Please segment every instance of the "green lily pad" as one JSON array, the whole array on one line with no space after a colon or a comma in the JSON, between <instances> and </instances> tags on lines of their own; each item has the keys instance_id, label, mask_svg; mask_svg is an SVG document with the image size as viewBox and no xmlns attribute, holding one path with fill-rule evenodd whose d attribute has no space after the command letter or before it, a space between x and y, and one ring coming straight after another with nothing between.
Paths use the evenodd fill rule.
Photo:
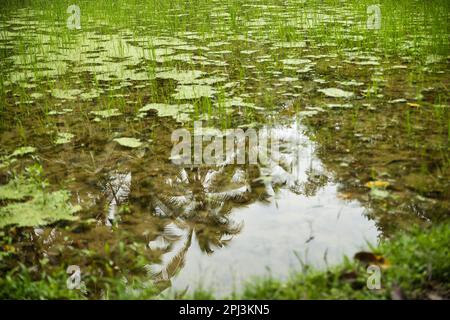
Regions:
<instances>
[{"instance_id":1,"label":"green lily pad","mask_svg":"<svg viewBox=\"0 0 450 320\"><path fill-rule=\"evenodd\" d=\"M214 76L209 78L196 79L192 81L192 84L201 85L211 85L219 83L222 83L228 80L224 77Z\"/></svg>"},{"instance_id":2,"label":"green lily pad","mask_svg":"<svg viewBox=\"0 0 450 320\"><path fill-rule=\"evenodd\" d=\"M48 113L48 115L57 116L63 115L69 113L73 111L73 110L69 108L65 108L60 111L53 110Z\"/></svg>"},{"instance_id":3,"label":"green lily pad","mask_svg":"<svg viewBox=\"0 0 450 320\"><path fill-rule=\"evenodd\" d=\"M36 148L28 146L24 146L17 149L9 156L12 157L20 157L29 154L34 153L36 150Z\"/></svg>"},{"instance_id":4,"label":"green lily pad","mask_svg":"<svg viewBox=\"0 0 450 320\"><path fill-rule=\"evenodd\" d=\"M326 104L325 106L331 109L344 109L353 108L353 105L351 104Z\"/></svg>"},{"instance_id":5,"label":"green lily pad","mask_svg":"<svg viewBox=\"0 0 450 320\"><path fill-rule=\"evenodd\" d=\"M69 143L74 136L73 134L69 133L58 133L57 137L54 143L58 145L65 144Z\"/></svg>"},{"instance_id":6,"label":"green lily pad","mask_svg":"<svg viewBox=\"0 0 450 320\"><path fill-rule=\"evenodd\" d=\"M338 83L345 86L360 86L364 85L364 82L360 82L353 80L349 80L351 81L343 81L339 82L338 80L337 84Z\"/></svg>"},{"instance_id":7,"label":"green lily pad","mask_svg":"<svg viewBox=\"0 0 450 320\"><path fill-rule=\"evenodd\" d=\"M141 146L142 146L142 142L139 140L135 138L129 138L125 137L121 138L117 138L113 140L122 146L132 148L137 148Z\"/></svg>"},{"instance_id":8,"label":"green lily pad","mask_svg":"<svg viewBox=\"0 0 450 320\"><path fill-rule=\"evenodd\" d=\"M204 74L202 71L192 70L186 71L170 70L172 71L161 72L156 74L157 79L158 78L165 79L170 79L175 80L181 83L186 84L192 83L194 80L200 77Z\"/></svg>"},{"instance_id":9,"label":"green lily pad","mask_svg":"<svg viewBox=\"0 0 450 320\"><path fill-rule=\"evenodd\" d=\"M151 103L153 104L148 104L138 110L140 114L147 112L151 110L155 110L158 112L158 116L163 117L171 117L180 122L185 122L190 120L189 113L194 110L194 106L190 104L180 104L176 105L157 103Z\"/></svg>"},{"instance_id":10,"label":"green lily pad","mask_svg":"<svg viewBox=\"0 0 450 320\"><path fill-rule=\"evenodd\" d=\"M302 48L306 47L306 42L302 41L298 42L281 42L274 44L274 47L277 48Z\"/></svg>"},{"instance_id":11,"label":"green lily pad","mask_svg":"<svg viewBox=\"0 0 450 320\"><path fill-rule=\"evenodd\" d=\"M35 99L39 99L43 97L44 95L42 93L38 92L33 92L35 93L31 93L30 96L31 98Z\"/></svg>"},{"instance_id":12,"label":"green lily pad","mask_svg":"<svg viewBox=\"0 0 450 320\"><path fill-rule=\"evenodd\" d=\"M93 114L97 116L105 119L108 118L119 116L122 114L118 109L109 109L107 110L95 111L91 111L91 114Z\"/></svg>"},{"instance_id":13,"label":"green lily pad","mask_svg":"<svg viewBox=\"0 0 450 320\"><path fill-rule=\"evenodd\" d=\"M100 90L92 89L90 91L81 93L80 96L81 99L85 101L87 100L91 100L99 97L101 92Z\"/></svg>"},{"instance_id":14,"label":"green lily pad","mask_svg":"<svg viewBox=\"0 0 450 320\"><path fill-rule=\"evenodd\" d=\"M325 89L319 89L318 91L324 94L329 97L338 98L348 98L353 97L354 94L351 92L346 91L336 88L329 88Z\"/></svg>"},{"instance_id":15,"label":"green lily pad","mask_svg":"<svg viewBox=\"0 0 450 320\"><path fill-rule=\"evenodd\" d=\"M301 65L306 64L311 62L311 60L307 59L283 59L285 60L280 60L286 65Z\"/></svg>"},{"instance_id":16,"label":"green lily pad","mask_svg":"<svg viewBox=\"0 0 450 320\"><path fill-rule=\"evenodd\" d=\"M74 100L82 91L77 89L70 89L66 90L60 89L53 89L52 92L52 96L58 99L70 100Z\"/></svg>"},{"instance_id":17,"label":"green lily pad","mask_svg":"<svg viewBox=\"0 0 450 320\"><path fill-rule=\"evenodd\" d=\"M175 99L180 100L184 99L188 100L193 99L198 99L202 97L211 97L216 93L214 88L208 85L183 85L178 87L177 87L176 91L178 91L176 93L172 95Z\"/></svg>"},{"instance_id":18,"label":"green lily pad","mask_svg":"<svg viewBox=\"0 0 450 320\"><path fill-rule=\"evenodd\" d=\"M219 101L218 104L219 106L227 108L236 107L241 107L256 108L256 105L253 103L249 102L245 102L243 98L241 97L232 97L234 98L229 99L231 98L226 99L223 101Z\"/></svg>"}]
</instances>

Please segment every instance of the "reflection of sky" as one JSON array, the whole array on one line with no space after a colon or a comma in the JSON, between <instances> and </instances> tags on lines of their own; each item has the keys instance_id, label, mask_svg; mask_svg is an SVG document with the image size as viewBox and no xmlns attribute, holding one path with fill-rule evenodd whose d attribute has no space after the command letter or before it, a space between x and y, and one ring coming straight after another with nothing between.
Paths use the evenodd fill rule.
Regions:
<instances>
[{"instance_id":1,"label":"reflection of sky","mask_svg":"<svg viewBox=\"0 0 450 320\"><path fill-rule=\"evenodd\" d=\"M323 268L326 264L324 256L329 264L334 264L342 260L344 254L349 256L367 247L367 241L375 244L378 232L374 223L363 216L364 209L358 206L357 202L346 202L337 198L336 186L328 185L312 197L298 196L286 190L281 191L277 196L277 200L267 205L256 203L244 209L237 210L233 215L235 221L244 221L243 231L231 241L228 247L218 249L210 256L205 256L194 240L186 258L186 264L177 277L173 281L173 288L182 289L188 286L194 287L202 284L206 287L212 287L219 293L228 292L243 279L256 275L266 275L269 268L272 275L280 277L286 276L292 268L300 271L301 265L294 252L305 262ZM314 238L308 242L312 235Z\"/></svg>"}]
</instances>

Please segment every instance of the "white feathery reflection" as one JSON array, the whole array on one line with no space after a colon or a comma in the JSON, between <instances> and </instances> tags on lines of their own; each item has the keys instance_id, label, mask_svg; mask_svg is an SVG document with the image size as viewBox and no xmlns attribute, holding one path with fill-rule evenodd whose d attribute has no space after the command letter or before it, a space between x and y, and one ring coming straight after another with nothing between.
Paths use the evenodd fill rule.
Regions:
<instances>
[{"instance_id":1,"label":"white feathery reflection","mask_svg":"<svg viewBox=\"0 0 450 320\"><path fill-rule=\"evenodd\" d=\"M106 216L105 223L107 226L111 226L116 219L117 210L119 205L125 201L126 201L130 193L132 176L130 172L128 173L115 173L111 175L104 189L104 193L106 194L109 204L107 218Z\"/></svg>"},{"instance_id":2,"label":"white feathery reflection","mask_svg":"<svg viewBox=\"0 0 450 320\"><path fill-rule=\"evenodd\" d=\"M171 223L166 226L162 234L148 244L149 249L154 250L161 250L165 251L171 249L162 255L162 259L160 263L148 264L144 266L147 273L155 282L170 280L179 270L184 264L184 257L191 243L192 230L179 228L175 223Z\"/></svg>"}]
</instances>

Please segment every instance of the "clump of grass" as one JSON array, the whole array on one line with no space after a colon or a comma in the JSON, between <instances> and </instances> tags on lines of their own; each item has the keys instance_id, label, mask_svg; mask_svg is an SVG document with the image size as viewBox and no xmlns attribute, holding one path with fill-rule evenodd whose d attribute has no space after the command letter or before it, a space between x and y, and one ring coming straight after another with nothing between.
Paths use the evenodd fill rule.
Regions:
<instances>
[{"instance_id":1,"label":"clump of grass","mask_svg":"<svg viewBox=\"0 0 450 320\"><path fill-rule=\"evenodd\" d=\"M0 299L31 299L35 300L44 299L80 299L79 291L67 289L66 283L67 275L62 270L51 275L43 273L39 280L35 279L29 269L23 265L21 265L8 272L6 276L1 278L0 293Z\"/></svg>"},{"instance_id":2,"label":"clump of grass","mask_svg":"<svg viewBox=\"0 0 450 320\"><path fill-rule=\"evenodd\" d=\"M84 300L92 297L85 289L84 282L81 289L69 289L67 282L69 276L63 269L50 273L44 272L38 276L22 263L19 266L8 272L6 276L0 280L0 299L25 299L38 300L67 299ZM155 297L157 290L152 286L142 286L138 281L126 282L122 279L110 278L101 280L94 277L83 278L83 281L89 281L89 284L98 285L101 289L95 298L108 300L109 299L119 300L138 299L150 299Z\"/></svg>"}]
</instances>

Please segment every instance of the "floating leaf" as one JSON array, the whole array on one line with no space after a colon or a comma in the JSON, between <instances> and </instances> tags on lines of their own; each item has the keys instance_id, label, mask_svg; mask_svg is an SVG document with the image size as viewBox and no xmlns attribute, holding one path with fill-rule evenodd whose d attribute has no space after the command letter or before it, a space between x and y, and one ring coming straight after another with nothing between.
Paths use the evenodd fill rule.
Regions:
<instances>
[{"instance_id":1,"label":"floating leaf","mask_svg":"<svg viewBox=\"0 0 450 320\"><path fill-rule=\"evenodd\" d=\"M393 104L407 103L407 100L402 98L398 99L388 101L388 103Z\"/></svg>"},{"instance_id":2,"label":"floating leaf","mask_svg":"<svg viewBox=\"0 0 450 320\"><path fill-rule=\"evenodd\" d=\"M254 108L256 107L254 103L249 102L245 102L242 97L234 97L231 99L226 99L223 101L219 101L218 104L221 107L227 108L234 107L243 107Z\"/></svg>"},{"instance_id":3,"label":"floating leaf","mask_svg":"<svg viewBox=\"0 0 450 320\"><path fill-rule=\"evenodd\" d=\"M203 85L211 85L227 81L227 78L223 77L219 77L215 76L215 77L204 78L200 79L196 79L192 81L192 84Z\"/></svg>"},{"instance_id":4,"label":"floating leaf","mask_svg":"<svg viewBox=\"0 0 450 320\"><path fill-rule=\"evenodd\" d=\"M80 94L80 98L83 100L91 100L100 96L101 91L96 89L91 89L91 90L87 92L82 92L84 93Z\"/></svg>"},{"instance_id":5,"label":"floating leaf","mask_svg":"<svg viewBox=\"0 0 450 320\"><path fill-rule=\"evenodd\" d=\"M326 104L327 107L333 109L346 109L353 108L353 105L351 104Z\"/></svg>"},{"instance_id":6,"label":"floating leaf","mask_svg":"<svg viewBox=\"0 0 450 320\"><path fill-rule=\"evenodd\" d=\"M57 137L54 143L58 145L65 144L69 143L74 136L73 134L69 133L58 133Z\"/></svg>"},{"instance_id":7,"label":"floating leaf","mask_svg":"<svg viewBox=\"0 0 450 320\"><path fill-rule=\"evenodd\" d=\"M301 111L297 114L299 114L299 116L304 117L312 117L320 113L318 112L320 111L314 110L304 110L306 111Z\"/></svg>"},{"instance_id":8,"label":"floating leaf","mask_svg":"<svg viewBox=\"0 0 450 320\"><path fill-rule=\"evenodd\" d=\"M354 80L349 80L351 81L345 81L339 82L338 80L337 84L338 83L345 86L361 86L365 84L362 82L358 82Z\"/></svg>"},{"instance_id":9,"label":"floating leaf","mask_svg":"<svg viewBox=\"0 0 450 320\"><path fill-rule=\"evenodd\" d=\"M208 85L183 85L176 88L177 93L173 94L173 98L180 100L184 99L188 100L193 99L197 99L203 97L212 97L215 93L215 92L214 88Z\"/></svg>"},{"instance_id":10,"label":"floating leaf","mask_svg":"<svg viewBox=\"0 0 450 320\"><path fill-rule=\"evenodd\" d=\"M72 112L73 110L69 108L65 108L67 109L62 109L62 111L58 111L54 110L49 112L48 115L64 115L64 114Z\"/></svg>"},{"instance_id":11,"label":"floating leaf","mask_svg":"<svg viewBox=\"0 0 450 320\"><path fill-rule=\"evenodd\" d=\"M43 94L38 92L33 92L35 93L32 93L31 92L30 97L34 99L39 99L43 97L44 96Z\"/></svg>"},{"instance_id":12,"label":"floating leaf","mask_svg":"<svg viewBox=\"0 0 450 320\"><path fill-rule=\"evenodd\" d=\"M306 42L302 41L300 42L281 42L274 44L274 47L279 48L302 48L306 47Z\"/></svg>"},{"instance_id":13,"label":"floating leaf","mask_svg":"<svg viewBox=\"0 0 450 320\"><path fill-rule=\"evenodd\" d=\"M329 88L325 89L319 89L318 91L324 94L329 97L338 98L348 98L353 97L354 94L351 92L346 91L336 88Z\"/></svg>"},{"instance_id":14,"label":"floating leaf","mask_svg":"<svg viewBox=\"0 0 450 320\"><path fill-rule=\"evenodd\" d=\"M115 141L122 146L132 148L137 148L141 146L142 144L143 143L139 140L135 138L130 138L125 137L121 138L117 138L113 140Z\"/></svg>"},{"instance_id":15,"label":"floating leaf","mask_svg":"<svg viewBox=\"0 0 450 320\"><path fill-rule=\"evenodd\" d=\"M344 200L349 200L353 198L355 196L351 193L347 192L339 192L337 195L338 198Z\"/></svg>"},{"instance_id":16,"label":"floating leaf","mask_svg":"<svg viewBox=\"0 0 450 320\"><path fill-rule=\"evenodd\" d=\"M12 157L18 157L33 153L36 151L36 148L28 146L24 146L17 149L9 156Z\"/></svg>"},{"instance_id":17,"label":"floating leaf","mask_svg":"<svg viewBox=\"0 0 450 320\"><path fill-rule=\"evenodd\" d=\"M280 60L286 65L299 65L306 64L311 62L311 60L307 59L283 59L285 60Z\"/></svg>"}]
</instances>

